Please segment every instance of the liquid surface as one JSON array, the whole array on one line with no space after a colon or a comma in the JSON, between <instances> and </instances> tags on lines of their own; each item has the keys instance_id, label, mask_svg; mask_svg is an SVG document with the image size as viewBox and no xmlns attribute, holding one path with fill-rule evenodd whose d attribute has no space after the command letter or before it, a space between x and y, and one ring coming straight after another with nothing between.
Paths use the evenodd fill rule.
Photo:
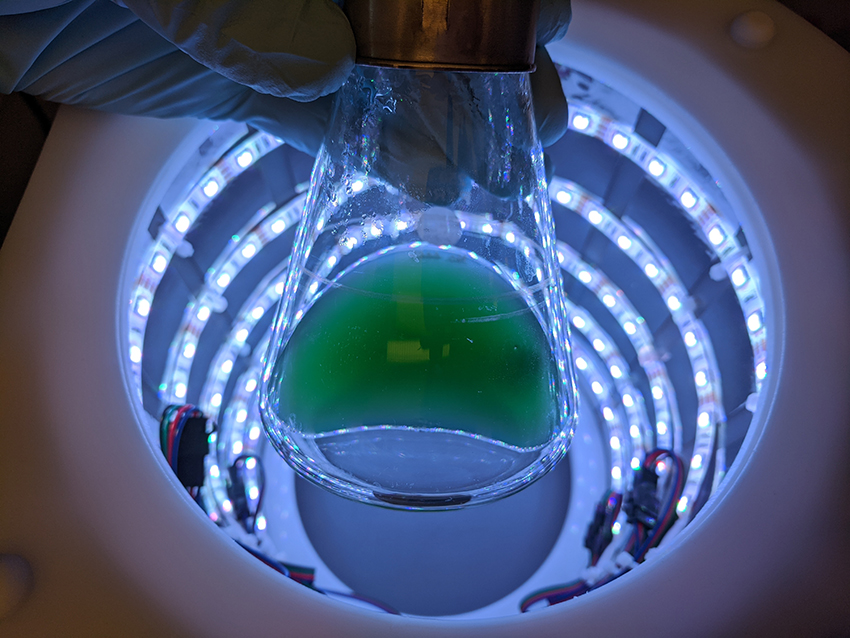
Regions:
<instances>
[{"instance_id":1,"label":"liquid surface","mask_svg":"<svg viewBox=\"0 0 850 638\"><path fill-rule=\"evenodd\" d=\"M306 436L324 438L361 428L410 428L456 432L517 448L534 448L546 444L559 426L556 405L557 369L546 337L535 315L509 283L486 264L467 255L428 247L392 252L361 263L328 288L303 317L276 362L274 383L279 384L279 419Z\"/></svg>"}]
</instances>

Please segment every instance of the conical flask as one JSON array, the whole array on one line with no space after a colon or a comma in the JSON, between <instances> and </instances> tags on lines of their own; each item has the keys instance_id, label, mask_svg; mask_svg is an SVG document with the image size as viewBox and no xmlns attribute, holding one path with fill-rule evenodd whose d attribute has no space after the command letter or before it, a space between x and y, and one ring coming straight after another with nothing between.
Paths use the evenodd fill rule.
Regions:
<instances>
[{"instance_id":1,"label":"conical flask","mask_svg":"<svg viewBox=\"0 0 850 638\"><path fill-rule=\"evenodd\" d=\"M261 414L273 446L300 475L342 496L385 506L410 509L448 509L505 497L541 477L565 455L574 429L576 399L568 332L542 153L536 137L528 73L473 73L358 66L338 94L331 127L316 161L302 221L297 233L261 385Z\"/></svg>"}]
</instances>

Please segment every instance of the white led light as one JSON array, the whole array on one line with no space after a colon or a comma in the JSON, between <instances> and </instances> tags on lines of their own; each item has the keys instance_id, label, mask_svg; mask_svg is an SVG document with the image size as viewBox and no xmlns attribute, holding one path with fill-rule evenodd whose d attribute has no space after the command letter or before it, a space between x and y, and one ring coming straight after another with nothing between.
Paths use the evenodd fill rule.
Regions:
<instances>
[{"instance_id":1,"label":"white led light","mask_svg":"<svg viewBox=\"0 0 850 638\"><path fill-rule=\"evenodd\" d=\"M711 421L711 415L707 412L704 411L699 413L697 423L699 427L706 427L710 425Z\"/></svg>"},{"instance_id":2,"label":"white led light","mask_svg":"<svg viewBox=\"0 0 850 638\"><path fill-rule=\"evenodd\" d=\"M653 398L657 400L661 400L663 398L664 394L663 389L659 386L653 386L651 391Z\"/></svg>"},{"instance_id":3,"label":"white led light","mask_svg":"<svg viewBox=\"0 0 850 638\"><path fill-rule=\"evenodd\" d=\"M351 183L351 188L352 192L356 193L361 191L364 187L364 183L360 180L356 180Z\"/></svg>"},{"instance_id":4,"label":"white led light","mask_svg":"<svg viewBox=\"0 0 850 638\"><path fill-rule=\"evenodd\" d=\"M598 352L602 352L605 348L605 344L601 339L597 338L592 341L593 348Z\"/></svg>"},{"instance_id":5,"label":"white led light","mask_svg":"<svg viewBox=\"0 0 850 638\"><path fill-rule=\"evenodd\" d=\"M259 427L258 426L254 426L250 428L249 433L249 439L253 441L256 441L260 436L261 431Z\"/></svg>"},{"instance_id":6,"label":"white led light","mask_svg":"<svg viewBox=\"0 0 850 638\"><path fill-rule=\"evenodd\" d=\"M697 386L702 387L706 385L708 381L706 373L703 371L698 371L695 375L695 382Z\"/></svg>"},{"instance_id":7,"label":"white led light","mask_svg":"<svg viewBox=\"0 0 850 638\"><path fill-rule=\"evenodd\" d=\"M251 165L254 159L253 155L250 150L245 150L236 156L236 164L242 168L246 168Z\"/></svg>"},{"instance_id":8,"label":"white led light","mask_svg":"<svg viewBox=\"0 0 850 638\"><path fill-rule=\"evenodd\" d=\"M689 347L693 347L697 344L697 340L695 334L689 330L684 336L684 340L685 344Z\"/></svg>"},{"instance_id":9,"label":"white led light","mask_svg":"<svg viewBox=\"0 0 850 638\"><path fill-rule=\"evenodd\" d=\"M650 262L645 265L644 270L645 273L648 277L653 278L657 277L659 274L659 270L656 265Z\"/></svg>"},{"instance_id":10,"label":"white led light","mask_svg":"<svg viewBox=\"0 0 850 638\"><path fill-rule=\"evenodd\" d=\"M395 223L395 228L399 231L403 231L407 229L409 225L407 221L401 220L397 220Z\"/></svg>"},{"instance_id":11,"label":"white led light","mask_svg":"<svg viewBox=\"0 0 850 638\"><path fill-rule=\"evenodd\" d=\"M250 393L254 391L257 387L257 383L256 379L252 378L251 378L246 382L245 387L245 391Z\"/></svg>"},{"instance_id":12,"label":"white led light","mask_svg":"<svg viewBox=\"0 0 850 638\"><path fill-rule=\"evenodd\" d=\"M737 287L741 287L747 282L748 278L747 274L743 267L738 267L732 272L731 276L731 280L733 284Z\"/></svg>"},{"instance_id":13,"label":"white led light","mask_svg":"<svg viewBox=\"0 0 850 638\"><path fill-rule=\"evenodd\" d=\"M622 372L618 366L613 364L610 368L610 372L612 377L616 379L617 379L621 378L622 374Z\"/></svg>"},{"instance_id":14,"label":"white led light","mask_svg":"<svg viewBox=\"0 0 850 638\"><path fill-rule=\"evenodd\" d=\"M213 407L219 407L221 404L222 400L222 396L220 393L216 393L211 397L210 402Z\"/></svg>"},{"instance_id":15,"label":"white led light","mask_svg":"<svg viewBox=\"0 0 850 638\"><path fill-rule=\"evenodd\" d=\"M681 303L679 299L674 295L672 295L667 298L666 302L668 307L672 311L676 311L681 309Z\"/></svg>"},{"instance_id":16,"label":"white led light","mask_svg":"<svg viewBox=\"0 0 850 638\"><path fill-rule=\"evenodd\" d=\"M595 394L600 395L603 393L604 389L601 383L597 381L593 381L591 385L591 389Z\"/></svg>"},{"instance_id":17,"label":"white led light","mask_svg":"<svg viewBox=\"0 0 850 638\"><path fill-rule=\"evenodd\" d=\"M241 342L246 341L249 335L249 331L247 328L243 328L236 332L235 337L236 341Z\"/></svg>"},{"instance_id":18,"label":"white led light","mask_svg":"<svg viewBox=\"0 0 850 638\"><path fill-rule=\"evenodd\" d=\"M648 165L648 169L651 175L657 178L661 176L666 171L666 166L662 162L657 159L652 159Z\"/></svg>"},{"instance_id":19,"label":"white led light","mask_svg":"<svg viewBox=\"0 0 850 638\"><path fill-rule=\"evenodd\" d=\"M220 476L220 471L218 466L214 464L210 466L210 468L209 472L212 477L217 478Z\"/></svg>"},{"instance_id":20,"label":"white led light","mask_svg":"<svg viewBox=\"0 0 850 638\"><path fill-rule=\"evenodd\" d=\"M689 500L687 496L682 496L679 500L676 509L680 514L685 512L687 508Z\"/></svg>"},{"instance_id":21,"label":"white led light","mask_svg":"<svg viewBox=\"0 0 850 638\"><path fill-rule=\"evenodd\" d=\"M243 409L241 409L237 411L236 420L238 423L244 423L247 418L247 410Z\"/></svg>"},{"instance_id":22,"label":"white led light","mask_svg":"<svg viewBox=\"0 0 850 638\"><path fill-rule=\"evenodd\" d=\"M556 200L562 205L568 205L572 198L572 195L568 192L564 190L559 190L556 194Z\"/></svg>"},{"instance_id":23,"label":"white led light","mask_svg":"<svg viewBox=\"0 0 850 638\"><path fill-rule=\"evenodd\" d=\"M582 131L587 129L590 124L590 119L586 115L580 114L576 114L572 120L573 127L577 130Z\"/></svg>"},{"instance_id":24,"label":"white led light","mask_svg":"<svg viewBox=\"0 0 850 638\"><path fill-rule=\"evenodd\" d=\"M257 530L262 531L266 529L267 525L266 518L262 515L257 517L255 526Z\"/></svg>"},{"instance_id":25,"label":"white led light","mask_svg":"<svg viewBox=\"0 0 850 638\"><path fill-rule=\"evenodd\" d=\"M510 243L514 243L516 239L515 234L512 232L507 232L505 235L505 240Z\"/></svg>"},{"instance_id":26,"label":"white led light","mask_svg":"<svg viewBox=\"0 0 850 638\"><path fill-rule=\"evenodd\" d=\"M613 435L610 439L609 444L610 442L610 447L614 450L619 450L621 447L621 443L619 438Z\"/></svg>"},{"instance_id":27,"label":"white led light","mask_svg":"<svg viewBox=\"0 0 850 638\"><path fill-rule=\"evenodd\" d=\"M227 273L223 273L216 279L216 284L221 288L226 288L230 284L231 280L231 276Z\"/></svg>"},{"instance_id":28,"label":"white led light","mask_svg":"<svg viewBox=\"0 0 850 638\"><path fill-rule=\"evenodd\" d=\"M275 293L279 296L283 294L284 288L284 282L278 282L275 286L274 291L275 289Z\"/></svg>"},{"instance_id":29,"label":"white led light","mask_svg":"<svg viewBox=\"0 0 850 638\"><path fill-rule=\"evenodd\" d=\"M136 308L137 314L143 317L147 317L149 314L151 306L150 301L143 297L137 301Z\"/></svg>"},{"instance_id":30,"label":"white led light","mask_svg":"<svg viewBox=\"0 0 850 638\"><path fill-rule=\"evenodd\" d=\"M630 321L626 321L623 325L623 328L625 332L629 335L634 335L636 332L636 327L634 323Z\"/></svg>"},{"instance_id":31,"label":"white led light","mask_svg":"<svg viewBox=\"0 0 850 638\"><path fill-rule=\"evenodd\" d=\"M717 226L713 226L709 231L707 236L709 240L713 245L717 246L721 244L725 239L725 233Z\"/></svg>"},{"instance_id":32,"label":"white led light","mask_svg":"<svg viewBox=\"0 0 850 638\"><path fill-rule=\"evenodd\" d=\"M342 242L350 251L357 246L359 242L358 238L353 236L349 236L342 240Z\"/></svg>"},{"instance_id":33,"label":"white led light","mask_svg":"<svg viewBox=\"0 0 850 638\"><path fill-rule=\"evenodd\" d=\"M622 398L622 402L625 407L631 407L635 404L634 403L633 397L629 394L625 394Z\"/></svg>"},{"instance_id":34,"label":"white led light","mask_svg":"<svg viewBox=\"0 0 850 638\"><path fill-rule=\"evenodd\" d=\"M580 370L586 370L588 366L588 365L585 359L581 357L577 357L575 361L576 367Z\"/></svg>"},{"instance_id":35,"label":"white led light","mask_svg":"<svg viewBox=\"0 0 850 638\"><path fill-rule=\"evenodd\" d=\"M621 468L617 466L613 466L615 467L612 467L611 472L612 479L616 480L620 480L622 476Z\"/></svg>"},{"instance_id":36,"label":"white led light","mask_svg":"<svg viewBox=\"0 0 850 638\"><path fill-rule=\"evenodd\" d=\"M623 250L628 250L632 245L631 239L624 235L622 235L617 238L617 243L619 247Z\"/></svg>"},{"instance_id":37,"label":"white led light","mask_svg":"<svg viewBox=\"0 0 850 638\"><path fill-rule=\"evenodd\" d=\"M208 306L204 305L197 310L196 317L198 320L203 322L208 320L211 315L211 310Z\"/></svg>"},{"instance_id":38,"label":"white led light","mask_svg":"<svg viewBox=\"0 0 850 638\"><path fill-rule=\"evenodd\" d=\"M251 312L251 317L255 320L260 320L265 313L265 309L260 306L256 306Z\"/></svg>"},{"instance_id":39,"label":"white led light","mask_svg":"<svg viewBox=\"0 0 850 638\"><path fill-rule=\"evenodd\" d=\"M662 436L666 435L668 430L667 426L668 425L664 422L659 421L656 425L656 430L658 434Z\"/></svg>"},{"instance_id":40,"label":"white led light","mask_svg":"<svg viewBox=\"0 0 850 638\"><path fill-rule=\"evenodd\" d=\"M686 189L681 195L679 199L681 203L686 209L690 209L694 207L698 201L695 195L692 191Z\"/></svg>"},{"instance_id":41,"label":"white led light","mask_svg":"<svg viewBox=\"0 0 850 638\"><path fill-rule=\"evenodd\" d=\"M202 188L204 194L209 198L214 197L219 191L220 187L218 183L213 179L211 179L205 183Z\"/></svg>"},{"instance_id":42,"label":"white led light","mask_svg":"<svg viewBox=\"0 0 850 638\"><path fill-rule=\"evenodd\" d=\"M612 526L612 533L613 535L617 535L619 534L621 530L621 526L620 522L615 522Z\"/></svg>"},{"instance_id":43,"label":"white led light","mask_svg":"<svg viewBox=\"0 0 850 638\"><path fill-rule=\"evenodd\" d=\"M242 256L246 259L251 259L256 254L257 250L256 245L249 243L244 246L241 251Z\"/></svg>"},{"instance_id":44,"label":"white led light","mask_svg":"<svg viewBox=\"0 0 850 638\"><path fill-rule=\"evenodd\" d=\"M272 223L270 227L271 231L275 234L279 234L283 232L286 228L286 221L282 219L278 219Z\"/></svg>"},{"instance_id":45,"label":"white led light","mask_svg":"<svg viewBox=\"0 0 850 638\"><path fill-rule=\"evenodd\" d=\"M229 499L225 499L222 503L222 510L227 513L231 512L233 508L231 501Z\"/></svg>"},{"instance_id":46,"label":"white led light","mask_svg":"<svg viewBox=\"0 0 850 638\"><path fill-rule=\"evenodd\" d=\"M602 299L605 306L609 308L613 308L616 304L616 299L613 295L605 294Z\"/></svg>"},{"instance_id":47,"label":"white led light","mask_svg":"<svg viewBox=\"0 0 850 638\"><path fill-rule=\"evenodd\" d=\"M168 265L168 261L166 257L160 253L157 253L154 257L151 265L153 270L158 273L163 273Z\"/></svg>"},{"instance_id":48,"label":"white led light","mask_svg":"<svg viewBox=\"0 0 850 638\"><path fill-rule=\"evenodd\" d=\"M228 374L232 371L234 362L229 359L224 361L221 365L221 371L226 374Z\"/></svg>"},{"instance_id":49,"label":"white led light","mask_svg":"<svg viewBox=\"0 0 850 638\"><path fill-rule=\"evenodd\" d=\"M563 264L565 260L565 255L560 251L557 252L557 257L560 264Z\"/></svg>"},{"instance_id":50,"label":"white led light","mask_svg":"<svg viewBox=\"0 0 850 638\"><path fill-rule=\"evenodd\" d=\"M134 363L140 363L142 359L142 351L140 347L136 345L132 345L129 350L129 356L130 360Z\"/></svg>"},{"instance_id":51,"label":"white led light","mask_svg":"<svg viewBox=\"0 0 850 638\"><path fill-rule=\"evenodd\" d=\"M248 494L250 499L253 500L257 500L259 496L259 489L258 487L254 485L249 488Z\"/></svg>"},{"instance_id":52,"label":"white led light","mask_svg":"<svg viewBox=\"0 0 850 638\"><path fill-rule=\"evenodd\" d=\"M640 469L641 465L641 460L637 457L633 457L631 460L630 465L632 469L636 471Z\"/></svg>"},{"instance_id":53,"label":"white led light","mask_svg":"<svg viewBox=\"0 0 850 638\"><path fill-rule=\"evenodd\" d=\"M584 328L586 324L585 320L580 316L577 316L573 317L572 322L575 327L580 330Z\"/></svg>"},{"instance_id":54,"label":"white led light","mask_svg":"<svg viewBox=\"0 0 850 638\"><path fill-rule=\"evenodd\" d=\"M634 424L630 426L630 434L632 438L639 438L640 436L640 428L636 425Z\"/></svg>"},{"instance_id":55,"label":"white led light","mask_svg":"<svg viewBox=\"0 0 850 638\"><path fill-rule=\"evenodd\" d=\"M597 210L593 210L589 211L588 216L588 221L596 226L602 222L603 218L602 214Z\"/></svg>"},{"instance_id":56,"label":"white led light","mask_svg":"<svg viewBox=\"0 0 850 638\"><path fill-rule=\"evenodd\" d=\"M184 348L182 353L184 358L190 359L194 357L196 349L195 345L190 342L185 344Z\"/></svg>"},{"instance_id":57,"label":"white led light","mask_svg":"<svg viewBox=\"0 0 850 638\"><path fill-rule=\"evenodd\" d=\"M603 417L606 421L610 421L614 419L614 414L610 407L604 407L603 410ZM618 443L619 445L619 441L618 439Z\"/></svg>"},{"instance_id":58,"label":"white led light","mask_svg":"<svg viewBox=\"0 0 850 638\"><path fill-rule=\"evenodd\" d=\"M754 332L758 330L762 327L762 322L761 317L759 312L753 312L747 319L747 325L750 331Z\"/></svg>"},{"instance_id":59,"label":"white led light","mask_svg":"<svg viewBox=\"0 0 850 638\"><path fill-rule=\"evenodd\" d=\"M175 219L174 226L177 231L181 233L185 233L189 228L191 224L191 221L188 216L181 214Z\"/></svg>"},{"instance_id":60,"label":"white led light","mask_svg":"<svg viewBox=\"0 0 850 638\"><path fill-rule=\"evenodd\" d=\"M484 224L483 224L481 229L484 234L490 234L493 232L493 228L491 224L487 223L486 223Z\"/></svg>"},{"instance_id":61,"label":"white led light","mask_svg":"<svg viewBox=\"0 0 850 638\"><path fill-rule=\"evenodd\" d=\"M690 465L692 469L699 469L702 465L703 460L701 454L697 454L693 456Z\"/></svg>"},{"instance_id":62,"label":"white led light","mask_svg":"<svg viewBox=\"0 0 850 638\"><path fill-rule=\"evenodd\" d=\"M316 224L316 228L319 232L323 229L325 222L324 218L319 218Z\"/></svg>"},{"instance_id":63,"label":"white led light","mask_svg":"<svg viewBox=\"0 0 850 638\"><path fill-rule=\"evenodd\" d=\"M592 281L592 275L587 270L583 270L578 273L578 278L582 283L586 284L590 284Z\"/></svg>"},{"instance_id":64,"label":"white led light","mask_svg":"<svg viewBox=\"0 0 850 638\"><path fill-rule=\"evenodd\" d=\"M175 386L174 393L177 398L185 398L187 390L187 386L183 383L177 383Z\"/></svg>"},{"instance_id":65,"label":"white led light","mask_svg":"<svg viewBox=\"0 0 850 638\"><path fill-rule=\"evenodd\" d=\"M256 458L254 457L249 457L245 462L246 469L251 470L252 470L256 467L257 463Z\"/></svg>"},{"instance_id":66,"label":"white led light","mask_svg":"<svg viewBox=\"0 0 850 638\"><path fill-rule=\"evenodd\" d=\"M756 375L758 379L763 380L766 376L766 363L760 362L756 367Z\"/></svg>"},{"instance_id":67,"label":"white led light","mask_svg":"<svg viewBox=\"0 0 850 638\"><path fill-rule=\"evenodd\" d=\"M629 138L625 135L621 133L615 133L612 138L612 144L616 149L621 150L626 149L629 144Z\"/></svg>"},{"instance_id":68,"label":"white led light","mask_svg":"<svg viewBox=\"0 0 850 638\"><path fill-rule=\"evenodd\" d=\"M372 225L371 223L369 230L370 230L370 234L374 237L378 237L382 234L382 230L380 226L377 224L373 223Z\"/></svg>"},{"instance_id":69,"label":"white led light","mask_svg":"<svg viewBox=\"0 0 850 638\"><path fill-rule=\"evenodd\" d=\"M242 453L243 449L243 445L242 441L235 441L232 446L232 452L234 455L238 455Z\"/></svg>"}]
</instances>

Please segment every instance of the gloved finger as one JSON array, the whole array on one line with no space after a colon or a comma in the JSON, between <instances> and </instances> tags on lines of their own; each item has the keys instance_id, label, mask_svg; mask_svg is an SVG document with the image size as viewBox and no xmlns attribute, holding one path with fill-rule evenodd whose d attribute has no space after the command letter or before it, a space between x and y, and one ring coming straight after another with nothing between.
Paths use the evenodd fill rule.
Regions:
<instances>
[{"instance_id":1,"label":"gloved finger","mask_svg":"<svg viewBox=\"0 0 850 638\"><path fill-rule=\"evenodd\" d=\"M536 71L530 75L530 79L538 137L541 143L545 147L555 143L563 136L568 127L568 107L558 72L546 49L540 45L536 52Z\"/></svg>"},{"instance_id":2,"label":"gloved finger","mask_svg":"<svg viewBox=\"0 0 850 638\"><path fill-rule=\"evenodd\" d=\"M235 82L251 87L261 93L303 101L309 101L336 91L346 79L353 66L355 54L354 37L346 17L333 0L244 0L225 2L218 0L123 0L121 1L150 27L197 61Z\"/></svg>"},{"instance_id":3,"label":"gloved finger","mask_svg":"<svg viewBox=\"0 0 850 638\"><path fill-rule=\"evenodd\" d=\"M572 17L570 0L541 0L537 31L537 42L538 46L544 45L564 37L566 33Z\"/></svg>"},{"instance_id":4,"label":"gloved finger","mask_svg":"<svg viewBox=\"0 0 850 638\"><path fill-rule=\"evenodd\" d=\"M92 0L74 0L52 9L17 15L0 16L0 32L8 35L0 51L0 92L21 91L50 100L118 113L168 118L181 117L244 121L269 131L300 149L315 154L321 142L330 114L330 97L308 104L260 94L201 65L154 32L129 11L114 4Z\"/></svg>"}]
</instances>

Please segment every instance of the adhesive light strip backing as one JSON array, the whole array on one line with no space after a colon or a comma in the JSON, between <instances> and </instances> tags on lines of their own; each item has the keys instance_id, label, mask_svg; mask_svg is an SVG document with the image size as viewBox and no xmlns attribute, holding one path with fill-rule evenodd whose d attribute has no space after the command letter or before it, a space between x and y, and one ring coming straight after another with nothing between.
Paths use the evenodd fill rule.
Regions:
<instances>
[{"instance_id":1,"label":"adhesive light strip backing","mask_svg":"<svg viewBox=\"0 0 850 638\"><path fill-rule=\"evenodd\" d=\"M565 270L588 287L613 315L638 353L638 360L651 384L655 421L652 433L642 396L628 380L629 371L615 345L586 311L571 307L571 322L587 339L592 349L576 348L577 359L586 362L579 370L595 393L601 385L600 400L593 401L609 431L612 487L619 490L629 473L623 471L630 450L635 460L653 436L659 444L681 449L681 426L672 385L643 321L627 298L599 271L580 261L573 250L559 241L559 257ZM577 184L555 177L550 188L552 199L589 221L641 268L665 302L688 350L699 404L694 448L684 494L678 508L684 519L705 478L719 426L725 420L720 393L720 375L707 331L691 310L686 290L668 261L642 229L627 219L619 220ZM767 373L763 306L756 276L730 224L674 160L652 148L623 124L606 117L587 104L574 104L570 129L598 139L643 168L647 175L679 202L683 214L694 220L708 249L713 252L731 282L743 313L754 355L754 374L758 389ZM129 362L141 395L142 348L147 320L156 290L174 255L193 250L183 239L205 208L243 171L282 143L266 133L254 133L237 141L192 187L187 197L171 209L147 251L130 302ZM173 340L159 393L164 402L184 401L197 343L212 313L222 311L223 293L239 273L267 244L299 220L304 197L300 194L283 206L264 205L232 240L206 273L204 290L186 307L181 325ZM258 320L272 308L282 294L283 263L250 294L208 371L201 395L201 409L218 417L221 426L217 449L232 458L246 450L256 451L260 434L256 401L248 387L259 378L260 357L267 344L267 335L255 349L254 363L240 378L228 404L223 394L236 359ZM211 517L228 515L226 491L213 474L221 469L214 461L209 464ZM717 487L725 467L717 458L713 488ZM620 421L619 410L625 409L627 419Z\"/></svg>"}]
</instances>

